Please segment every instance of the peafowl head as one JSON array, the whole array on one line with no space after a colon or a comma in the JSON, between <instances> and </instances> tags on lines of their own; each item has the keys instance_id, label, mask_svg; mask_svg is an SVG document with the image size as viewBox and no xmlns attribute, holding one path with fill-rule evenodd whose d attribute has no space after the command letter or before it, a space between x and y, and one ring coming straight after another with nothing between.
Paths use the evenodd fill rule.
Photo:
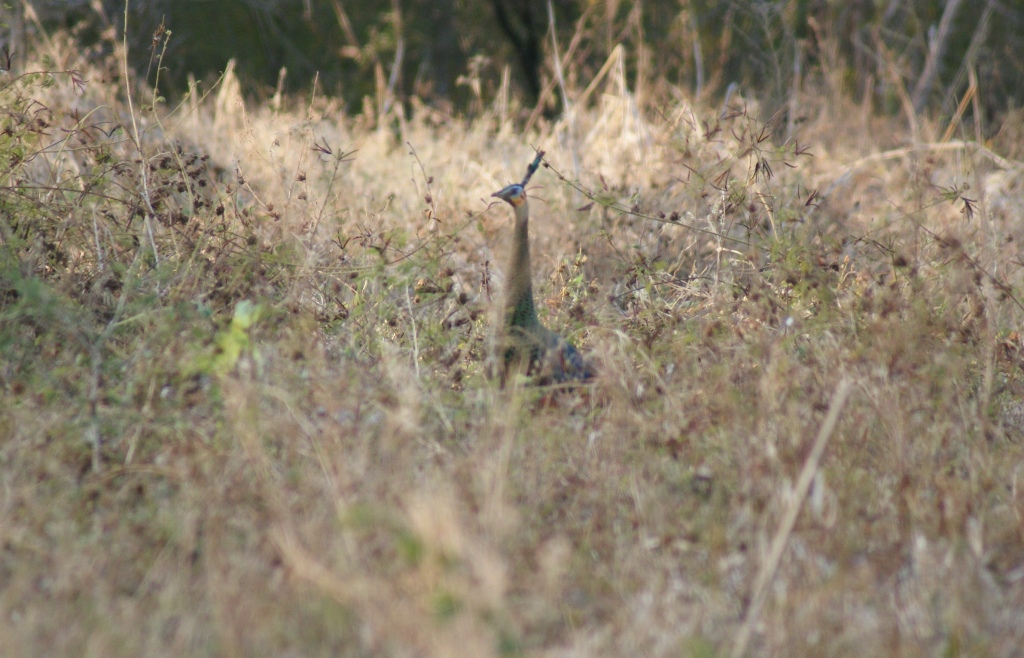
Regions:
<instances>
[{"instance_id":1,"label":"peafowl head","mask_svg":"<svg viewBox=\"0 0 1024 658\"><path fill-rule=\"evenodd\" d=\"M508 186L499 191L492 194L491 196L503 199L515 208L519 207L526 203L527 197L525 189L521 184L515 183Z\"/></svg>"}]
</instances>

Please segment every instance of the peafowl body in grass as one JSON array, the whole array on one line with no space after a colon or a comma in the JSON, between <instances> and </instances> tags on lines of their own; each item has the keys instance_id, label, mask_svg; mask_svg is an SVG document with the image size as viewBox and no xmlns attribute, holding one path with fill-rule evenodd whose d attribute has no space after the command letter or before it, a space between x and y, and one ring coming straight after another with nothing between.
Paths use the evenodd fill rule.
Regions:
<instances>
[{"instance_id":1,"label":"peafowl body in grass","mask_svg":"<svg viewBox=\"0 0 1024 658\"><path fill-rule=\"evenodd\" d=\"M544 152L540 152L530 166L526 177L522 183L510 185L491 195L509 203L514 209L515 222L507 271L504 310L504 333L502 345L505 376L517 372L538 376L538 381L559 383L588 380L593 376L593 372L576 349L560 336L543 325L537 317L532 290L532 274L529 244L529 212L525 185L539 165Z\"/></svg>"}]
</instances>

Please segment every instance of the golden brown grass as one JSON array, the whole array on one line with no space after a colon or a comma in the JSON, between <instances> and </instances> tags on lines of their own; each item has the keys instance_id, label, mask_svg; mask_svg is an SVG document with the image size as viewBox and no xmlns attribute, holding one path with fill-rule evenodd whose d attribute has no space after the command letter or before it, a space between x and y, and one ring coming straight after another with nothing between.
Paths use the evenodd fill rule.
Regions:
<instances>
[{"instance_id":1,"label":"golden brown grass","mask_svg":"<svg viewBox=\"0 0 1024 658\"><path fill-rule=\"evenodd\" d=\"M659 656L835 656L1016 655L1024 641L1024 404L1021 400L1020 164L994 159L976 144L908 143L903 126L837 100L798 99L809 121L785 145L741 99L729 114L679 101L655 112L611 82L597 107L520 135L498 108L470 123L418 108L412 115L344 117L331 99L296 100L292 108L243 107L230 76L207 98L156 114L132 87L137 144L123 84L103 83L98 63L68 59L28 69L83 69L86 83L76 94L68 76L22 80L5 88L0 275L0 635L6 655ZM532 145L549 153L532 187L535 283L543 317L599 362L596 384L561 394L517 384L503 390L485 376L510 214L487 196L525 171ZM850 395L814 454L834 394L844 380ZM803 470L812 477L806 499L794 495Z\"/></svg>"}]
</instances>

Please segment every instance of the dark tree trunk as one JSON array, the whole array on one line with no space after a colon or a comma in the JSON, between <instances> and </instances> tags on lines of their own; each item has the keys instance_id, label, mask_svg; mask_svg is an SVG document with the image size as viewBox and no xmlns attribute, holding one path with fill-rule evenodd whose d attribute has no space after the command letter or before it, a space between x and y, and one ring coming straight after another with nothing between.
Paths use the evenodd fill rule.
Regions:
<instances>
[{"instance_id":1,"label":"dark tree trunk","mask_svg":"<svg viewBox=\"0 0 1024 658\"><path fill-rule=\"evenodd\" d=\"M541 91L540 74L542 58L541 42L546 30L545 12L542 0L492 0L499 25L515 49L521 72L532 104L537 102Z\"/></svg>"}]
</instances>

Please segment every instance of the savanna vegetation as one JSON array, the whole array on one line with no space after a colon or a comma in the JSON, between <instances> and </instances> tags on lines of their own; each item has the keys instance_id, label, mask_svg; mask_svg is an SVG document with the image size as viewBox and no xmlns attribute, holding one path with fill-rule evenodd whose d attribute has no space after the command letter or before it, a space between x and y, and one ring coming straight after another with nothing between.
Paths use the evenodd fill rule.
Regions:
<instances>
[{"instance_id":1,"label":"savanna vegetation","mask_svg":"<svg viewBox=\"0 0 1024 658\"><path fill-rule=\"evenodd\" d=\"M848 66L836 28L814 27L821 59L774 85L725 90L729 62L708 63L700 96L686 77L652 76L660 59L634 32L587 32L545 43L538 100L511 76L464 68L471 95L463 111L379 81L357 98L318 87L247 96L235 67L174 97L161 91L166 31L145 34L151 66L139 72L131 19L83 46L71 32L38 30L0 75L0 653L12 656L1018 656L1024 643L1024 402L1021 114L990 85L992 63L964 57L962 81L939 71L919 107L914 92L925 69L883 65L884 82ZM598 373L591 384L549 386L492 377L511 210L489 195L522 176L538 149L547 153L530 186L534 290L543 322L573 341Z\"/></svg>"}]
</instances>

